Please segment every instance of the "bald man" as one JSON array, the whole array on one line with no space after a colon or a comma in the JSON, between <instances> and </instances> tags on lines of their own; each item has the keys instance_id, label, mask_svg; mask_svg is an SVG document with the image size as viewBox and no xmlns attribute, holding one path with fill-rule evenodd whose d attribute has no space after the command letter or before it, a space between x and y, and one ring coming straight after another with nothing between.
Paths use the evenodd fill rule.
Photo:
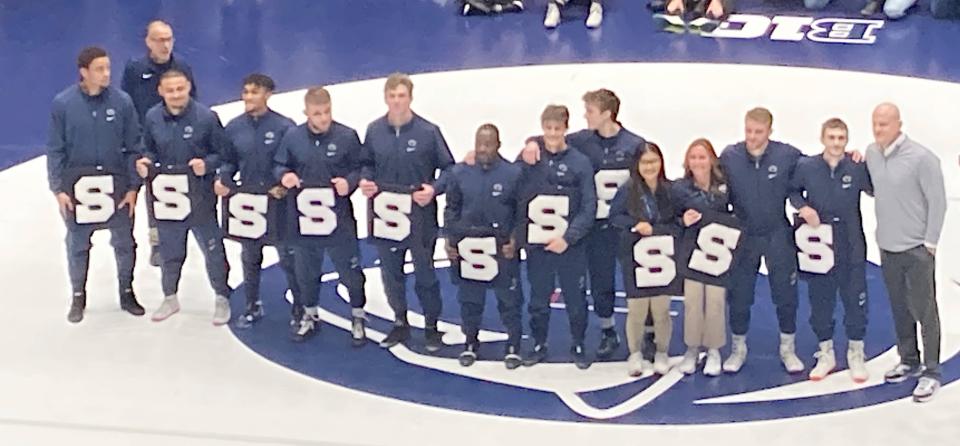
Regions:
<instances>
[{"instance_id":1,"label":"bald man","mask_svg":"<svg viewBox=\"0 0 960 446\"><path fill-rule=\"evenodd\" d=\"M920 377L913 393L914 402L930 401L940 386L940 326L935 291L935 257L946 209L945 187L938 157L931 151L909 138L901 130L902 124L898 108L889 102L876 106L872 116L872 125L875 142L868 147L866 155L867 164L874 186L877 223L877 242L881 252L882 271L888 293L898 341L899 364L885 374L886 383L899 383L915 377ZM922 366L917 340L917 326L919 322L924 347Z\"/></svg>"},{"instance_id":2,"label":"bald man","mask_svg":"<svg viewBox=\"0 0 960 446\"><path fill-rule=\"evenodd\" d=\"M161 20L155 20L147 24L145 42L148 51L145 56L129 60L125 67L121 85L121 89L130 96L138 114L140 123L144 123L147 111L155 105L161 102L158 87L160 76L170 69L176 69L184 73L192 86L190 97L197 98L197 85L194 79L191 68L184 62L176 58L173 53L174 37L172 27L167 23ZM153 215L152 206L147 206L150 231L150 240L151 250L150 263L154 266L160 266L160 261L158 247L159 242L156 222Z\"/></svg>"}]
</instances>

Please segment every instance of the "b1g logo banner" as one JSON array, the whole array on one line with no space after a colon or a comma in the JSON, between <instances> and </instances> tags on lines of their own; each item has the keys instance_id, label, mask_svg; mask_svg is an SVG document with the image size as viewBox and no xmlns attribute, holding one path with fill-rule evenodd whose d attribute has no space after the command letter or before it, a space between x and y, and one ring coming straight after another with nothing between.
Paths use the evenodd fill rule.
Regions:
<instances>
[{"instance_id":1,"label":"b1g logo banner","mask_svg":"<svg viewBox=\"0 0 960 446\"><path fill-rule=\"evenodd\" d=\"M379 192L369 200L368 209L368 220L370 237L374 243L395 246L409 246L419 232L419 228L424 224L424 210L413 201L412 193L416 190L410 186L383 184L378 183Z\"/></svg>"},{"instance_id":2,"label":"b1g logo banner","mask_svg":"<svg viewBox=\"0 0 960 446\"><path fill-rule=\"evenodd\" d=\"M684 278L694 280L705 284L726 287L730 272L735 263L742 236L739 221L732 215L724 213L705 211L698 222L685 229L681 245L680 265Z\"/></svg>"},{"instance_id":3,"label":"b1g logo banner","mask_svg":"<svg viewBox=\"0 0 960 446\"><path fill-rule=\"evenodd\" d=\"M620 242L620 261L622 266L624 287L627 298L638 297L649 297L665 295L674 296L683 294L682 279L676 260L677 248L677 239L676 234L670 231L660 231L655 229L652 235L644 236L628 231L622 231Z\"/></svg>"},{"instance_id":4,"label":"b1g logo banner","mask_svg":"<svg viewBox=\"0 0 960 446\"><path fill-rule=\"evenodd\" d=\"M71 168L64 171L63 184L67 185L65 191L71 198L74 204L74 211L66 216L67 224L91 227L98 230L108 228L117 212L126 212L126 209L118 210L119 204L125 195L128 184L124 176L112 174L101 167L90 167L86 168Z\"/></svg>"},{"instance_id":5,"label":"b1g logo banner","mask_svg":"<svg viewBox=\"0 0 960 446\"><path fill-rule=\"evenodd\" d=\"M596 220L605 220L609 218L610 208L610 204L620 186L624 184L629 178L630 174L628 169L608 169L599 171L595 174L594 179L597 196L597 203Z\"/></svg>"},{"instance_id":6,"label":"b1g logo banner","mask_svg":"<svg viewBox=\"0 0 960 446\"><path fill-rule=\"evenodd\" d=\"M149 179L153 197L152 204L155 218L159 223L174 224L191 224L195 221L205 221L209 219L215 219L216 198L212 189L212 183L209 176L197 177L189 166L161 166L155 176Z\"/></svg>"},{"instance_id":7,"label":"b1g logo banner","mask_svg":"<svg viewBox=\"0 0 960 446\"><path fill-rule=\"evenodd\" d=\"M819 18L795 16L779 16L771 17L748 14L732 14L711 32L701 34L706 37L744 39L757 39L769 34L769 40L798 42L805 40L824 43L867 44L875 44L877 31L885 26L884 20L837 18Z\"/></svg>"},{"instance_id":8,"label":"b1g logo banner","mask_svg":"<svg viewBox=\"0 0 960 446\"><path fill-rule=\"evenodd\" d=\"M464 281L494 286L498 286L505 283L510 279L507 274L501 274L508 271L508 263L515 262L516 250L514 250L514 259L506 259L502 253L503 247L509 243L509 235L502 231L491 228L458 228L450 231L448 242L455 246L459 257L458 261L453 262L457 278Z\"/></svg>"},{"instance_id":9,"label":"b1g logo banner","mask_svg":"<svg viewBox=\"0 0 960 446\"><path fill-rule=\"evenodd\" d=\"M521 204L521 209L525 210L524 215L517 232L518 242L521 246L535 245L540 246L549 244L553 240L564 235L573 217L579 206L579 194L575 189L558 186L552 186L556 189L535 195L528 200Z\"/></svg>"},{"instance_id":10,"label":"b1g logo banner","mask_svg":"<svg viewBox=\"0 0 960 446\"><path fill-rule=\"evenodd\" d=\"M815 227L802 222L802 218L795 216L794 221L794 233L797 250L798 268L802 276L830 274L837 262L835 246L837 234L834 225L822 223Z\"/></svg>"},{"instance_id":11,"label":"b1g logo banner","mask_svg":"<svg viewBox=\"0 0 960 446\"><path fill-rule=\"evenodd\" d=\"M343 205L337 196L335 189L327 183L303 183L302 187L291 189L287 196L286 231L287 239L294 242L304 242L325 245L334 244L336 239L334 236L340 233L341 226L346 223L344 218L353 218L344 216L340 209Z\"/></svg>"},{"instance_id":12,"label":"b1g logo banner","mask_svg":"<svg viewBox=\"0 0 960 446\"><path fill-rule=\"evenodd\" d=\"M249 186L240 184L235 193L222 199L221 212L221 223L226 237L232 240L240 242L257 242L269 245L274 245L283 239L285 202L270 195L268 186Z\"/></svg>"}]
</instances>

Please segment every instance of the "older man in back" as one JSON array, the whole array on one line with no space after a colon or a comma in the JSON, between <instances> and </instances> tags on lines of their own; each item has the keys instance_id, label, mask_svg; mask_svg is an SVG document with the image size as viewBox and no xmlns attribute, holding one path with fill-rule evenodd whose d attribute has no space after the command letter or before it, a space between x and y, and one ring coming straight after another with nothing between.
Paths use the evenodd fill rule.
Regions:
<instances>
[{"instance_id":1,"label":"older man in back","mask_svg":"<svg viewBox=\"0 0 960 446\"><path fill-rule=\"evenodd\" d=\"M884 102L874 109L872 118L875 143L869 146L866 154L868 169L873 181L876 200L877 240L881 253L882 270L889 297L895 325L900 363L884 375L887 383L899 383L914 377L921 377L913 393L914 402L930 401L940 386L940 328L935 283L935 256L946 210L945 188L939 159L933 152L906 136L901 130L900 112L894 104ZM923 344L923 366L917 340L917 323L919 323Z\"/></svg>"}]
</instances>

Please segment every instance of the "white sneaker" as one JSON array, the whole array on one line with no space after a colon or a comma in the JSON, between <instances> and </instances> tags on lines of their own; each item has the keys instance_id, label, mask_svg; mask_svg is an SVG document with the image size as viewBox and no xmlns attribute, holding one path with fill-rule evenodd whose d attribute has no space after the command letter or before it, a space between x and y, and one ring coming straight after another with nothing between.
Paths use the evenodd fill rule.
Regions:
<instances>
[{"instance_id":1,"label":"white sneaker","mask_svg":"<svg viewBox=\"0 0 960 446\"><path fill-rule=\"evenodd\" d=\"M744 363L748 353L745 335L732 335L731 354L723 364L723 371L729 373L736 373L740 371Z\"/></svg>"},{"instance_id":2,"label":"white sneaker","mask_svg":"<svg viewBox=\"0 0 960 446\"><path fill-rule=\"evenodd\" d=\"M825 378L836 366L836 359L832 340L819 342L819 351L816 352L814 356L817 360L816 364L809 374L809 379L813 381L819 381Z\"/></svg>"},{"instance_id":3,"label":"white sneaker","mask_svg":"<svg viewBox=\"0 0 960 446\"><path fill-rule=\"evenodd\" d=\"M913 400L916 402L926 402L931 400L941 385L937 379L924 376L919 379L918 383L913 392Z\"/></svg>"},{"instance_id":4,"label":"white sneaker","mask_svg":"<svg viewBox=\"0 0 960 446\"><path fill-rule=\"evenodd\" d=\"M654 365L653 363L649 361L644 359L643 361L642 359L642 371L643 376L649 376L653 375L654 371Z\"/></svg>"},{"instance_id":5,"label":"white sneaker","mask_svg":"<svg viewBox=\"0 0 960 446\"><path fill-rule=\"evenodd\" d=\"M638 352L630 354L627 362L628 374L632 377L639 377L643 375L643 362L642 353Z\"/></svg>"},{"instance_id":6,"label":"white sneaker","mask_svg":"<svg viewBox=\"0 0 960 446\"><path fill-rule=\"evenodd\" d=\"M556 28L559 24L561 20L561 14L560 9L558 4L552 1L551 0L548 4L546 13L544 21L544 27L551 29Z\"/></svg>"},{"instance_id":7,"label":"white sneaker","mask_svg":"<svg viewBox=\"0 0 960 446\"><path fill-rule=\"evenodd\" d=\"M215 299L215 309L212 320L213 325L218 326L223 325L229 322L231 318L231 310L228 298L224 296L217 295Z\"/></svg>"},{"instance_id":8,"label":"white sneaker","mask_svg":"<svg viewBox=\"0 0 960 446\"><path fill-rule=\"evenodd\" d=\"M859 383L865 383L869 378L869 374L865 365L864 341L861 340L857 341L848 341L847 361L851 376L854 382Z\"/></svg>"},{"instance_id":9,"label":"white sneaker","mask_svg":"<svg viewBox=\"0 0 960 446\"><path fill-rule=\"evenodd\" d=\"M656 352L655 354L653 366L655 372L660 375L666 375L670 371L671 367L668 354L665 352Z\"/></svg>"},{"instance_id":10,"label":"white sneaker","mask_svg":"<svg viewBox=\"0 0 960 446\"><path fill-rule=\"evenodd\" d=\"M707 376L713 377L721 375L721 357L719 349L709 349L707 353L707 357L706 362L704 366L703 373Z\"/></svg>"},{"instance_id":11,"label":"white sneaker","mask_svg":"<svg viewBox=\"0 0 960 446\"><path fill-rule=\"evenodd\" d=\"M693 374L696 370L697 364L699 357L699 348L695 347L688 347L688 348L681 362L678 367L679 371L687 375Z\"/></svg>"},{"instance_id":12,"label":"white sneaker","mask_svg":"<svg viewBox=\"0 0 960 446\"><path fill-rule=\"evenodd\" d=\"M790 334L780 333L780 344L779 353L783 364L788 373L798 373L804 371L804 365L797 356L795 352L795 334Z\"/></svg>"},{"instance_id":13,"label":"white sneaker","mask_svg":"<svg viewBox=\"0 0 960 446\"><path fill-rule=\"evenodd\" d=\"M160 307L151 314L151 319L155 322L159 322L166 319L180 311L180 307L177 295L174 294L166 297Z\"/></svg>"},{"instance_id":14,"label":"white sneaker","mask_svg":"<svg viewBox=\"0 0 960 446\"><path fill-rule=\"evenodd\" d=\"M588 28L595 28L599 27L602 23L603 17L603 10L602 6L599 2L593 1L589 9L589 13L585 23Z\"/></svg>"}]
</instances>

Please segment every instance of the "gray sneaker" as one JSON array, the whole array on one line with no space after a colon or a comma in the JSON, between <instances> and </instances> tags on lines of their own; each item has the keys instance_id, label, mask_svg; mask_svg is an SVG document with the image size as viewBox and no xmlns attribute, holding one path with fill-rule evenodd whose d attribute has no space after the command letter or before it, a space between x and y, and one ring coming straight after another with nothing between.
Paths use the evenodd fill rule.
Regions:
<instances>
[{"instance_id":1,"label":"gray sneaker","mask_svg":"<svg viewBox=\"0 0 960 446\"><path fill-rule=\"evenodd\" d=\"M916 402L926 402L931 400L941 385L937 379L929 377L921 377L918 382L918 383L913 392L913 400Z\"/></svg>"},{"instance_id":2,"label":"gray sneaker","mask_svg":"<svg viewBox=\"0 0 960 446\"><path fill-rule=\"evenodd\" d=\"M217 295L215 299L215 309L212 321L214 326L218 326L226 324L231 320L231 310L228 298L224 296Z\"/></svg>"},{"instance_id":3,"label":"gray sneaker","mask_svg":"<svg viewBox=\"0 0 960 446\"><path fill-rule=\"evenodd\" d=\"M151 319L155 322L159 322L165 320L174 314L180 311L180 305L176 295L172 295L166 297L160 307L151 314Z\"/></svg>"},{"instance_id":4,"label":"gray sneaker","mask_svg":"<svg viewBox=\"0 0 960 446\"><path fill-rule=\"evenodd\" d=\"M884 376L885 382L893 384L903 382L911 378L920 376L923 372L923 367L919 365L915 366L911 366L906 364L901 363L898 364L892 369L886 372Z\"/></svg>"}]
</instances>

